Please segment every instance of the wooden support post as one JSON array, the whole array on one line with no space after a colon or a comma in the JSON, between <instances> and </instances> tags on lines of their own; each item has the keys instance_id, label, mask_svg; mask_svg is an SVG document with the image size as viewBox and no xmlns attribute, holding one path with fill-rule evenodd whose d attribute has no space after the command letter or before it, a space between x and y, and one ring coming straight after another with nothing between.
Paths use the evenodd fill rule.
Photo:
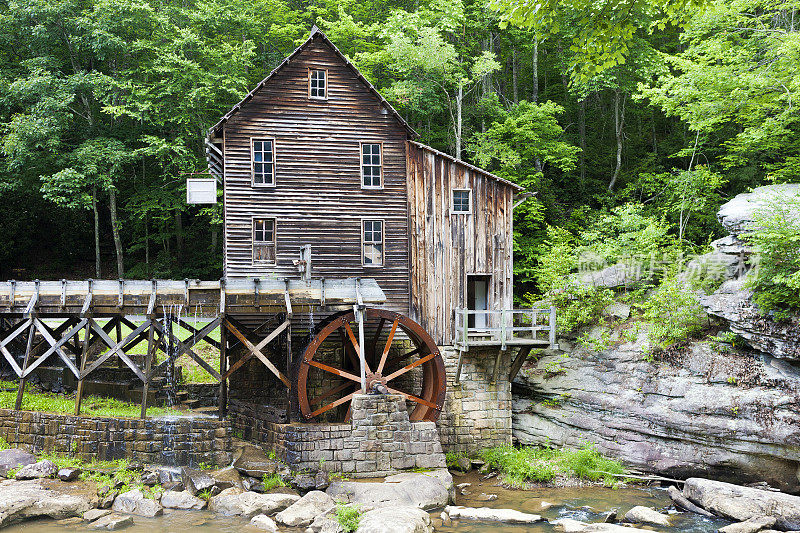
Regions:
<instances>
[{"instance_id":1,"label":"wooden support post","mask_svg":"<svg viewBox=\"0 0 800 533\"><path fill-rule=\"evenodd\" d=\"M455 384L459 384L463 361L464 350L459 349L459 355L457 365L455 378L454 382Z\"/></svg>"},{"instance_id":2,"label":"wooden support post","mask_svg":"<svg viewBox=\"0 0 800 533\"><path fill-rule=\"evenodd\" d=\"M148 395L151 376L152 363L155 353L155 341L154 337L155 329L153 325L155 319L154 315L147 318L150 322L148 330L148 340L144 374L146 378L143 383L143 388L140 419L146 419Z\"/></svg>"},{"instance_id":3,"label":"wooden support post","mask_svg":"<svg viewBox=\"0 0 800 533\"><path fill-rule=\"evenodd\" d=\"M228 344L226 323L227 319L224 313L221 313L220 332L220 375L223 376L219 385L219 397L218 402L219 414L218 416L221 421L227 416L227 379L226 375L228 363L227 356L227 350Z\"/></svg>"},{"instance_id":4,"label":"wooden support post","mask_svg":"<svg viewBox=\"0 0 800 533\"><path fill-rule=\"evenodd\" d=\"M88 319L84 332L83 347L80 359L80 373L81 377L79 379L75 402L75 415L79 417L84 387L84 373L87 361L91 335L91 318Z\"/></svg>"},{"instance_id":5,"label":"wooden support post","mask_svg":"<svg viewBox=\"0 0 800 533\"><path fill-rule=\"evenodd\" d=\"M292 330L291 325L293 313L289 292L289 281L287 277L285 281L285 296L286 316L285 323L287 324L286 329L286 376L292 375ZM287 414L286 412L287 424L293 421L295 391L293 386L287 387ZM308 259L310 262L310 254Z\"/></svg>"},{"instance_id":6,"label":"wooden support post","mask_svg":"<svg viewBox=\"0 0 800 533\"><path fill-rule=\"evenodd\" d=\"M30 360L36 328L35 324L36 318L34 317L29 328L29 332L26 351L22 368L23 375L28 366ZM26 381L26 377L20 377L19 387L15 403L15 410L20 410L22 406L23 395Z\"/></svg>"},{"instance_id":7,"label":"wooden support post","mask_svg":"<svg viewBox=\"0 0 800 533\"><path fill-rule=\"evenodd\" d=\"M550 309L549 318L549 337L550 349L557 349L556 340L557 327L556 318L556 309L553 305Z\"/></svg>"},{"instance_id":8,"label":"wooden support post","mask_svg":"<svg viewBox=\"0 0 800 533\"><path fill-rule=\"evenodd\" d=\"M532 346L521 346L512 364L511 369L509 373L509 382L513 382L513 381L520 370L532 349Z\"/></svg>"},{"instance_id":9,"label":"wooden support post","mask_svg":"<svg viewBox=\"0 0 800 533\"><path fill-rule=\"evenodd\" d=\"M497 354L494 367L492 379L493 384L497 382L498 375L502 357L505 352L505 349L500 349Z\"/></svg>"},{"instance_id":10,"label":"wooden support post","mask_svg":"<svg viewBox=\"0 0 800 533\"><path fill-rule=\"evenodd\" d=\"M116 342L118 343L122 341L122 325L120 317L115 317L111 319L115 321L115 330ZM117 364L118 368L123 368L124 363L121 358L117 358Z\"/></svg>"}]
</instances>

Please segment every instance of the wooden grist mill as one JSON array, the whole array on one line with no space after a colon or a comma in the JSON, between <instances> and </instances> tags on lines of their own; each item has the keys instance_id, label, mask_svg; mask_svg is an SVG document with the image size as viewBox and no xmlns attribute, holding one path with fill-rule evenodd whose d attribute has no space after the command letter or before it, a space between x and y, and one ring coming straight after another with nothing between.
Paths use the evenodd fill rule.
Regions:
<instances>
[{"instance_id":1,"label":"wooden grist mill","mask_svg":"<svg viewBox=\"0 0 800 533\"><path fill-rule=\"evenodd\" d=\"M411 423L436 424L443 446L460 450L511 442L510 383L532 349L551 347L555 341L554 309L513 309L513 209L530 194L511 182L417 142L417 133L316 27L306 40L209 130L206 142L210 179L189 179L186 198L193 203L217 202L217 185L221 185L224 223L224 278L219 281L171 280L35 281L0 283L0 352L22 382L50 357L58 358L81 384L109 361L118 358L142 383L143 417L151 382L182 357L194 358L219 384L219 413L247 438L280 448L287 435L286 424L347 424L354 415L355 399L364 394L401 398ZM193 349L201 339L220 349L220 368L211 368ZM170 310L176 306L205 321L195 327ZM129 350L146 341L146 356L133 358ZM182 340L171 329L175 323L192 334ZM219 341L210 334L219 327ZM120 326L131 331L123 338Z\"/></svg>"}]
</instances>

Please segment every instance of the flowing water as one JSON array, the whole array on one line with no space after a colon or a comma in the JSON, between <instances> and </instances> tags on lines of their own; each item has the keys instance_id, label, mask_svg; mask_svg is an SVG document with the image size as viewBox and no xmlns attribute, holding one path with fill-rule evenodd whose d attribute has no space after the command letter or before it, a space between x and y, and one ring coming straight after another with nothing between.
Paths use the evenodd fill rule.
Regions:
<instances>
[{"instance_id":1,"label":"flowing water","mask_svg":"<svg viewBox=\"0 0 800 533\"><path fill-rule=\"evenodd\" d=\"M494 479L483 481L477 473L455 478L456 483L470 482L469 494L457 496L457 504L472 507L509 508L540 515L549 520L560 518L571 518L587 522L601 521L603 513L617 508L620 517L633 506L642 505L664 511L671 507L671 502L665 490L658 488L626 488L614 489L599 487L544 488L524 491L510 490L499 487ZM258 531L248 525L248 521L240 517L218 517L204 511L166 511L162 517L150 518L134 517L135 525L125 529L126 533L196 533ZM529 526L517 526L461 520L446 526L439 520L440 510L431 513L437 532L470 533L525 533L554 532L554 527L545 522ZM720 519L709 519L690 513L672 514L673 528L643 528L666 533L710 533L731 522ZM58 521L44 519L19 524L3 529L9 533L60 533L66 531L89 531L85 524L67 525ZM481 494L497 494L497 499L490 502L481 501ZM280 528L281 532L301 533L303 528ZM542 502L553 505L543 511Z\"/></svg>"}]
</instances>

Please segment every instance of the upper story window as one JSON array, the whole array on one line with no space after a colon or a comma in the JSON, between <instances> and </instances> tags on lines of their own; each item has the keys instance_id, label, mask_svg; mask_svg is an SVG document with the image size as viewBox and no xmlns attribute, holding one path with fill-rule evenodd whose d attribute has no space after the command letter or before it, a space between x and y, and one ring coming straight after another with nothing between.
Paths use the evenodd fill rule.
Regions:
<instances>
[{"instance_id":1,"label":"upper story window","mask_svg":"<svg viewBox=\"0 0 800 533\"><path fill-rule=\"evenodd\" d=\"M364 266L384 266L384 225L382 220L362 220L362 261Z\"/></svg>"},{"instance_id":2,"label":"upper story window","mask_svg":"<svg viewBox=\"0 0 800 533\"><path fill-rule=\"evenodd\" d=\"M458 213L467 214L472 212L472 189L457 189L452 191L452 213Z\"/></svg>"},{"instance_id":3,"label":"upper story window","mask_svg":"<svg viewBox=\"0 0 800 533\"><path fill-rule=\"evenodd\" d=\"M382 145L379 143L361 143L361 150L362 186L362 188L382 188Z\"/></svg>"},{"instance_id":4,"label":"upper story window","mask_svg":"<svg viewBox=\"0 0 800 533\"><path fill-rule=\"evenodd\" d=\"M252 144L251 149L252 155L251 159L252 165L252 184L255 186L275 186L275 144L273 139L252 139Z\"/></svg>"},{"instance_id":5,"label":"upper story window","mask_svg":"<svg viewBox=\"0 0 800 533\"><path fill-rule=\"evenodd\" d=\"M327 70L321 69L311 69L309 72L309 97L313 99L327 99Z\"/></svg>"},{"instance_id":6,"label":"upper story window","mask_svg":"<svg viewBox=\"0 0 800 533\"><path fill-rule=\"evenodd\" d=\"M262 219L253 219L253 264L276 264L276 218L264 218Z\"/></svg>"}]
</instances>

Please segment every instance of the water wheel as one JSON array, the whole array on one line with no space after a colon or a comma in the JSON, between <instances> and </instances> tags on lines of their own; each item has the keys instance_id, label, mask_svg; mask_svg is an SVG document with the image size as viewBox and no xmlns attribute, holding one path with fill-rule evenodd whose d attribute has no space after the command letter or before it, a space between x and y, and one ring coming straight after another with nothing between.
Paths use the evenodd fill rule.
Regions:
<instances>
[{"instance_id":1,"label":"water wheel","mask_svg":"<svg viewBox=\"0 0 800 533\"><path fill-rule=\"evenodd\" d=\"M415 421L435 421L439 415L445 398L446 378L444 363L438 348L430 336L419 324L402 314L383 309L367 308L364 312L364 334L367 392L400 394L408 400L410 420ZM350 414L349 404L353 396L361 391L358 332L354 311L334 314L323 321L315 328L315 334L304 350L296 368L295 389L300 412L306 420L323 418L327 421L348 421Z\"/></svg>"}]
</instances>

